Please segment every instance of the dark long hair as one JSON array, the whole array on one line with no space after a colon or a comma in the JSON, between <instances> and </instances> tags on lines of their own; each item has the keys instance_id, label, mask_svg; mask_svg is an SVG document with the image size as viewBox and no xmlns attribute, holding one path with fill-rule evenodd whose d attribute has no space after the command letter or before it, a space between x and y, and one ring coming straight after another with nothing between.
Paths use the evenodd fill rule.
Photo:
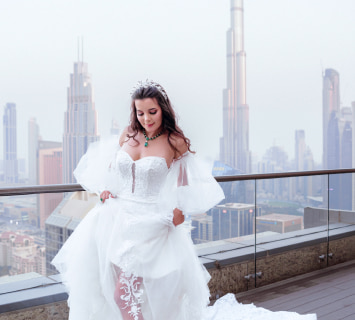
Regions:
<instances>
[{"instance_id":1,"label":"dark long hair","mask_svg":"<svg viewBox=\"0 0 355 320\"><path fill-rule=\"evenodd\" d=\"M183 139L186 144L189 151L192 152L190 149L190 139L186 138L181 128L177 124L176 116L169 99L164 89L159 84L155 84L162 90L163 94L154 86L141 86L136 89L131 96L132 100L131 104L131 108L129 132L132 132L132 134L127 134L127 137L132 139L139 143L135 138L139 131L143 132L143 128L137 118L135 100L141 100L147 98L151 98L156 100L162 111L162 129L163 133L167 133L168 137L168 142L171 148L174 150L175 154L178 154L179 152L172 142L175 136Z\"/></svg>"}]
</instances>

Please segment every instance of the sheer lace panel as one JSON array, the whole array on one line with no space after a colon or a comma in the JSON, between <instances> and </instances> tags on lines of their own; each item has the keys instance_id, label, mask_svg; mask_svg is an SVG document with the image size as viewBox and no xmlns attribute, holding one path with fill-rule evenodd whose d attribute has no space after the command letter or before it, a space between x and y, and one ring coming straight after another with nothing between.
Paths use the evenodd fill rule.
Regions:
<instances>
[{"instance_id":1,"label":"sheer lace panel","mask_svg":"<svg viewBox=\"0 0 355 320\"><path fill-rule=\"evenodd\" d=\"M119 281L122 285L121 289L124 291L124 294L120 296L121 300L124 301L125 307L124 305L123 309L131 308L128 312L134 320L139 320L139 314L141 313L141 309L140 305L144 302L142 298L143 291L144 290L140 288L142 280L133 273L127 272L122 272L120 276Z\"/></svg>"}]
</instances>

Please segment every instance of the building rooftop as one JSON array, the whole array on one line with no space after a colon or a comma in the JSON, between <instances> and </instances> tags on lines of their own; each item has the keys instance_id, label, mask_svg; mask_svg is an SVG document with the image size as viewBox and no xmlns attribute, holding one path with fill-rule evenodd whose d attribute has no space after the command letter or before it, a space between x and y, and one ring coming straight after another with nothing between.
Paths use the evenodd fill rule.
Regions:
<instances>
[{"instance_id":1,"label":"building rooftop","mask_svg":"<svg viewBox=\"0 0 355 320\"><path fill-rule=\"evenodd\" d=\"M284 214L273 213L271 214L264 215L262 216L256 217L257 220L261 220L276 221L292 221L302 219L302 218L303 217L299 216Z\"/></svg>"}]
</instances>

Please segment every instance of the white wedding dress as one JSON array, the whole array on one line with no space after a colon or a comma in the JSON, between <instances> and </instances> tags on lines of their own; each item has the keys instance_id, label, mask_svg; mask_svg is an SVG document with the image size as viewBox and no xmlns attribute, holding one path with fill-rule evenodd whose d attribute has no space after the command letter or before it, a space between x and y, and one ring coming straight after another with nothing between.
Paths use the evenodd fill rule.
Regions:
<instances>
[{"instance_id":1,"label":"white wedding dress","mask_svg":"<svg viewBox=\"0 0 355 320\"><path fill-rule=\"evenodd\" d=\"M175 227L172 222L173 208L177 207L189 214L204 212L223 199L223 192L209 172L203 169L202 163L197 162L193 154L187 153L180 159L173 162L169 169L164 158L151 156L135 161L123 150L118 150L115 142L113 147L111 143L94 143L81 160L75 172L76 179L86 190L98 193L104 190L109 190L116 196L107 200L104 204L98 203L85 217L61 249L52 262L61 274L69 293L70 320L119 320L123 318L113 297L118 280L124 293L121 297L133 320L137 320L140 312L145 320L166 320L279 319L317 319L314 315L301 316L295 313L274 313L264 309L238 303L231 294L219 300L213 307L207 307L209 300L208 282L210 277L207 271L199 262L189 235L183 226ZM178 179L182 177L183 172L184 186L178 187Z\"/></svg>"}]
</instances>

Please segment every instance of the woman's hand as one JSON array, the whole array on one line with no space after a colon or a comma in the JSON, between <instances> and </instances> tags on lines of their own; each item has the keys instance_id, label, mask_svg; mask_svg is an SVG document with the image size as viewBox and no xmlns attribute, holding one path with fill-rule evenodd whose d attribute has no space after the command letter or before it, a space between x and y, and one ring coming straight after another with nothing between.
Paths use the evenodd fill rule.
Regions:
<instances>
[{"instance_id":1,"label":"woman's hand","mask_svg":"<svg viewBox=\"0 0 355 320\"><path fill-rule=\"evenodd\" d=\"M183 223L185 219L185 217L182 212L182 211L176 208L173 211L174 216L173 219L173 223L175 227Z\"/></svg>"},{"instance_id":2,"label":"woman's hand","mask_svg":"<svg viewBox=\"0 0 355 320\"><path fill-rule=\"evenodd\" d=\"M107 199L111 197L111 198L115 198L114 197L111 193L110 191L107 190L103 191L100 195L100 199L103 204Z\"/></svg>"}]
</instances>

